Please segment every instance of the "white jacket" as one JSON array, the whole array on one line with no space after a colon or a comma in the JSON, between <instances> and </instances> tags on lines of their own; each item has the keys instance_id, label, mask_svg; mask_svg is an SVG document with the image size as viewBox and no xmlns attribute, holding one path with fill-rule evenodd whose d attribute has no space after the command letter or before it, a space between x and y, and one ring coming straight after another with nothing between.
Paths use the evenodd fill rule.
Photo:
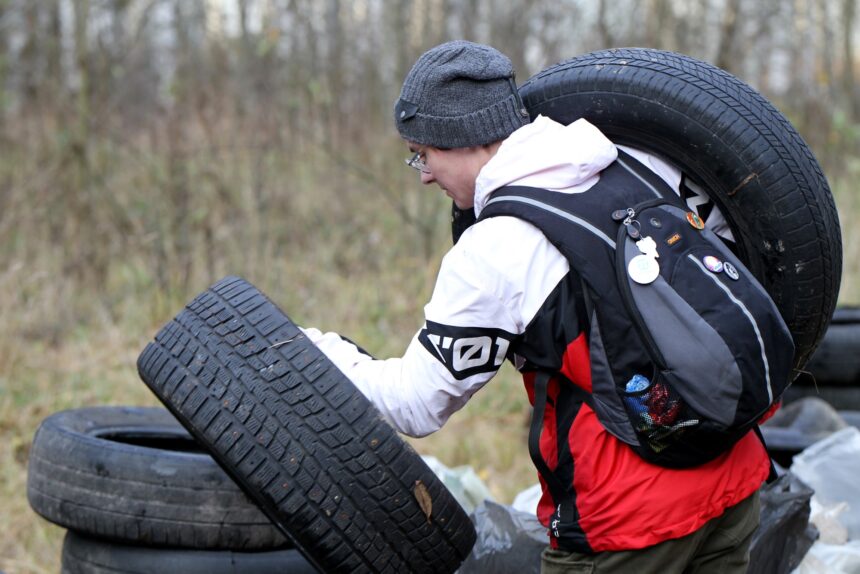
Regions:
<instances>
[{"instance_id":1,"label":"white jacket","mask_svg":"<svg viewBox=\"0 0 860 574\"><path fill-rule=\"evenodd\" d=\"M403 357L375 361L335 334L307 328L305 333L382 413L398 431L411 436L424 436L437 430L494 376L505 358L510 342L523 332L555 287L570 270L566 259L535 226L514 217L500 216L480 221L468 228L443 259L431 300L425 307L425 324L412 340ZM502 143L496 155L484 166L476 181L474 208L478 216L493 191L505 185L521 185L571 193L584 192L598 181L600 172L617 158L617 148L596 127L582 119L565 126L542 116L518 130ZM623 148L663 178L676 191L679 187L681 172L659 159L634 149ZM707 223L724 223L716 212Z\"/></svg>"}]
</instances>

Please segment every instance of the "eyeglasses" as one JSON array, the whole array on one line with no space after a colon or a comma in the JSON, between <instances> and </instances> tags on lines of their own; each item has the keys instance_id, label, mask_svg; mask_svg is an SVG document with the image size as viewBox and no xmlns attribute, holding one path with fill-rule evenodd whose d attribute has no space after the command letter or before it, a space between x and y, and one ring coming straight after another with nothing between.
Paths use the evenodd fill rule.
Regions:
<instances>
[{"instance_id":1,"label":"eyeglasses","mask_svg":"<svg viewBox=\"0 0 860 574\"><path fill-rule=\"evenodd\" d=\"M430 173L430 170L425 161L422 157L424 152L419 151L409 158L405 159L405 163L410 167L417 170L422 173Z\"/></svg>"}]
</instances>

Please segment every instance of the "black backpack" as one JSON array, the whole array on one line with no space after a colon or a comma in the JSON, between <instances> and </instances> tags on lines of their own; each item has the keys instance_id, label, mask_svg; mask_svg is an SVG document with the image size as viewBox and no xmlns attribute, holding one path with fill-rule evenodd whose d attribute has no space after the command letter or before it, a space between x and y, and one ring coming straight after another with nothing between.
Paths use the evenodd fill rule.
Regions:
<instances>
[{"instance_id":1,"label":"black backpack","mask_svg":"<svg viewBox=\"0 0 860 574\"><path fill-rule=\"evenodd\" d=\"M702 464L725 452L750 430L757 429L757 422L780 397L790 383L794 353L792 337L770 296L730 249L692 213L662 179L621 150L618 159L601 173L599 182L583 193L569 194L524 187L504 187L493 193L479 219L508 214L535 224L561 252L582 280L591 366L592 394L576 389L595 412L605 428L647 460L664 467L683 468Z\"/></svg>"}]
</instances>

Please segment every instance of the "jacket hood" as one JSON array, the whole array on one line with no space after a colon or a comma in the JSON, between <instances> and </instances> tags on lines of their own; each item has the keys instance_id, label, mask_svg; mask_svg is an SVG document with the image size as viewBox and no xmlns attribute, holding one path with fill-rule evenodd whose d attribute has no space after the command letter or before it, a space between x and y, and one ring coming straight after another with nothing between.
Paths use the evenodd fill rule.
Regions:
<instances>
[{"instance_id":1,"label":"jacket hood","mask_svg":"<svg viewBox=\"0 0 860 574\"><path fill-rule=\"evenodd\" d=\"M476 217L480 213L493 191L507 185L519 185L542 188L554 191L573 193L584 191L596 183L599 173L617 158L617 148L596 127L584 119L580 119L566 126L544 116L538 116L533 122L517 130L502 143L497 152L483 168L476 179L474 205Z\"/></svg>"}]
</instances>

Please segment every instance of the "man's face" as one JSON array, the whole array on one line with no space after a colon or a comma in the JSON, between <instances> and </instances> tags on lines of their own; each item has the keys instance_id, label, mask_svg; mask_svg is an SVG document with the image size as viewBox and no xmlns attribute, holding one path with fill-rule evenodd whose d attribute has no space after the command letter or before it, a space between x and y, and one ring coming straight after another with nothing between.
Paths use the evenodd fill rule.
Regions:
<instances>
[{"instance_id":1,"label":"man's face","mask_svg":"<svg viewBox=\"0 0 860 574\"><path fill-rule=\"evenodd\" d=\"M440 187L454 202L460 209L468 209L474 206L475 181L482 167L490 159L483 147L443 149L407 142L410 152L418 153L425 166L420 175L422 183L426 185L434 183Z\"/></svg>"}]
</instances>

